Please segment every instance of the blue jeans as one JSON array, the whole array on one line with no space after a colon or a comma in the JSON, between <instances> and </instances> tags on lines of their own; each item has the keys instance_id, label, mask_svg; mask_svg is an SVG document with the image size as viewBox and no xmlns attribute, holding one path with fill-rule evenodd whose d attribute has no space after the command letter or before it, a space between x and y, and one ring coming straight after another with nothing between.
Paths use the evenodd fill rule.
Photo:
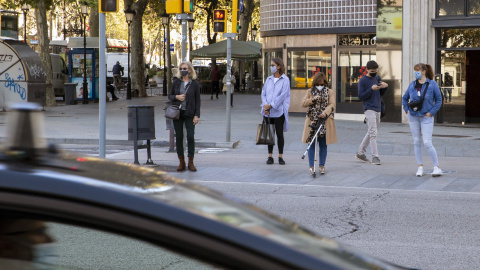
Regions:
<instances>
[{"instance_id":1,"label":"blue jeans","mask_svg":"<svg viewBox=\"0 0 480 270\"><path fill-rule=\"evenodd\" d=\"M423 138L423 143L432 161L434 166L438 166L438 158L437 153L435 149L432 144L433 123L434 117L418 116L420 117L412 116L409 113L408 118L411 131L414 143L414 150L416 158L417 164L419 165L423 164L422 159L422 140Z\"/></svg>"},{"instance_id":2,"label":"blue jeans","mask_svg":"<svg viewBox=\"0 0 480 270\"><path fill-rule=\"evenodd\" d=\"M325 165L327 154L326 136L317 136L318 140L319 150L319 166L325 166ZM309 166L312 167L314 166L315 150L315 146L316 142L314 142L309 149L308 152Z\"/></svg>"}]
</instances>

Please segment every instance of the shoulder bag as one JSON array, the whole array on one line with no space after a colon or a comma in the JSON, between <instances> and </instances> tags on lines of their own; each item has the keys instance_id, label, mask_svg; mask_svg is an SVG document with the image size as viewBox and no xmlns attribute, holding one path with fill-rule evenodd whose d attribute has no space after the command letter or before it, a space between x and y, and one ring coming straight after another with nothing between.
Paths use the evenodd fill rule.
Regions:
<instances>
[{"instance_id":1,"label":"shoulder bag","mask_svg":"<svg viewBox=\"0 0 480 270\"><path fill-rule=\"evenodd\" d=\"M181 104L180 105L176 105L172 104L173 105L168 106L165 111L165 118L171 119L173 120L177 120L180 118ZM188 84L186 89L185 94L185 96L187 92L190 85L191 84Z\"/></svg>"},{"instance_id":2,"label":"shoulder bag","mask_svg":"<svg viewBox=\"0 0 480 270\"><path fill-rule=\"evenodd\" d=\"M427 82L426 85L425 90L422 96L419 100L413 101L409 101L408 104L407 104L410 109L415 112L418 111L420 111L422 109L423 103L424 98L427 91L428 90L429 82Z\"/></svg>"}]
</instances>

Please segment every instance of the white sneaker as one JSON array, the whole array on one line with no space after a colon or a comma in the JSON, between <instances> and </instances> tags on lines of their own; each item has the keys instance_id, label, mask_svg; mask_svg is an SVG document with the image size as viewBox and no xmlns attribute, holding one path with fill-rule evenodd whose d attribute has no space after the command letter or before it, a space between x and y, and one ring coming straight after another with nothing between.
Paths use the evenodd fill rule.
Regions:
<instances>
[{"instance_id":1,"label":"white sneaker","mask_svg":"<svg viewBox=\"0 0 480 270\"><path fill-rule=\"evenodd\" d=\"M416 176L419 177L423 176L424 172L423 166L419 166L417 172L416 171Z\"/></svg>"},{"instance_id":2,"label":"white sneaker","mask_svg":"<svg viewBox=\"0 0 480 270\"><path fill-rule=\"evenodd\" d=\"M443 173L441 169L439 167L435 166L433 170L432 176L434 177L443 175Z\"/></svg>"}]
</instances>

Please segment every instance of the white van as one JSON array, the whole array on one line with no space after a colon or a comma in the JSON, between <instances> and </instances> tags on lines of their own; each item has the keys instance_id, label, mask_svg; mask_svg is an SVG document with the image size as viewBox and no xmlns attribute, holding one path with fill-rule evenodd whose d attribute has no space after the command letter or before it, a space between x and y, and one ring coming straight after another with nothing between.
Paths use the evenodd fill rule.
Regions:
<instances>
[{"instance_id":1,"label":"white van","mask_svg":"<svg viewBox=\"0 0 480 270\"><path fill-rule=\"evenodd\" d=\"M113 74L112 70L117 61L119 61L121 66L124 68L124 75L122 76L122 80L127 81L128 75L128 53L106 53L107 74L107 81L113 82Z\"/></svg>"}]
</instances>

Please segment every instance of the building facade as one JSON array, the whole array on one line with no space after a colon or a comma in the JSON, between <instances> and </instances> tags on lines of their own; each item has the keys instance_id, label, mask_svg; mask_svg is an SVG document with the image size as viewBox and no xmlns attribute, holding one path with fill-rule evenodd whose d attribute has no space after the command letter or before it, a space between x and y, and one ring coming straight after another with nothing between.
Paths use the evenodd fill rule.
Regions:
<instances>
[{"instance_id":1,"label":"building facade","mask_svg":"<svg viewBox=\"0 0 480 270\"><path fill-rule=\"evenodd\" d=\"M291 113L302 113L306 111L300 104L305 92L311 85L314 74L321 71L327 74L330 88L336 92L336 119L363 120L363 105L358 99L357 81L366 74L365 65L370 60L376 60L380 66L379 75L390 85L389 90L383 98L387 108L387 115L381 121L406 122L407 119L401 107L401 98L409 84L413 79L413 66L419 62L431 64L446 96L447 101L437 116L437 122L459 123L466 122L480 122L480 113L473 104L479 101L479 92L475 87L474 76L467 76L476 71L475 66L479 61L468 61L476 58L476 52L480 47L480 29L474 27L479 25L480 16L476 17L477 7L480 1L464 0L317 0L261 0L260 9L264 67L269 67L270 60L274 57L283 58L291 84ZM264 77L270 75L269 69L265 68Z\"/></svg>"}]
</instances>

